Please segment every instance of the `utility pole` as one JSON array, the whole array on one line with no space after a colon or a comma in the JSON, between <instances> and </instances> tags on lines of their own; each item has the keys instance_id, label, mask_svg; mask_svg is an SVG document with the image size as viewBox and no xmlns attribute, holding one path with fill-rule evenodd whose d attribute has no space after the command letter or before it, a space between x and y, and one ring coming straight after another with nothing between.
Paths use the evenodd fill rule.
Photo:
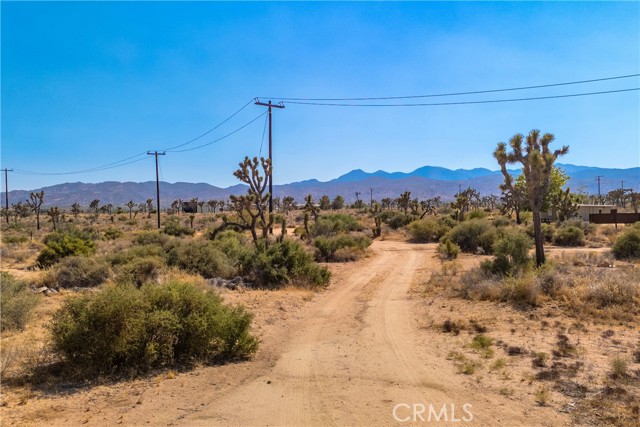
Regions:
<instances>
[{"instance_id":1,"label":"utility pole","mask_svg":"<svg viewBox=\"0 0 640 427\"><path fill-rule=\"evenodd\" d=\"M601 182L601 178L605 177L603 176L598 175L597 177L596 175L596 180L598 184L598 203L600 204L602 203L601 192L601 188L600 186Z\"/></svg>"},{"instance_id":2,"label":"utility pole","mask_svg":"<svg viewBox=\"0 0 640 427\"><path fill-rule=\"evenodd\" d=\"M373 209L373 190L370 186L370 208Z\"/></svg>"},{"instance_id":3,"label":"utility pole","mask_svg":"<svg viewBox=\"0 0 640 427\"><path fill-rule=\"evenodd\" d=\"M621 183L621 191L622 207L625 208L626 208L626 202L624 194L624 180L622 180Z\"/></svg>"},{"instance_id":4,"label":"utility pole","mask_svg":"<svg viewBox=\"0 0 640 427\"><path fill-rule=\"evenodd\" d=\"M286 108L282 102L273 105L271 99L266 103L261 102L257 97L254 105L264 106L268 106L269 140L269 160L271 168L269 176L269 214L271 218L273 210L273 179L272 174L273 170L272 147L272 108L277 108L281 109ZM272 228L268 231L273 234Z\"/></svg>"},{"instance_id":5,"label":"utility pole","mask_svg":"<svg viewBox=\"0 0 640 427\"><path fill-rule=\"evenodd\" d=\"M5 203L6 213L5 211L6 217L6 222L8 225L9 221L9 212L8 191L8 172L12 172L14 170L5 168L4 170L5 176Z\"/></svg>"},{"instance_id":6,"label":"utility pole","mask_svg":"<svg viewBox=\"0 0 640 427\"><path fill-rule=\"evenodd\" d=\"M153 152L147 152L147 155L155 155L156 179L156 184L157 206L157 226L159 230L161 226L160 213L160 201L159 178L158 155L165 155L165 152L158 152L157 150Z\"/></svg>"}]
</instances>

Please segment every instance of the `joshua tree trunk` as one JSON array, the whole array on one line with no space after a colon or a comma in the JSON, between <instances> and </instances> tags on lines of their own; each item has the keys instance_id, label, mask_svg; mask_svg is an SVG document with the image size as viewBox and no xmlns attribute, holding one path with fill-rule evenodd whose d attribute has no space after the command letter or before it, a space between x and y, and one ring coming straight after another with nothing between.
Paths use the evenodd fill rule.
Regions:
<instances>
[{"instance_id":1,"label":"joshua tree trunk","mask_svg":"<svg viewBox=\"0 0 640 427\"><path fill-rule=\"evenodd\" d=\"M533 215L534 236L536 251L536 266L539 267L545 263L545 256L543 247L544 243L544 237L542 231L540 215L540 211L534 208Z\"/></svg>"}]
</instances>

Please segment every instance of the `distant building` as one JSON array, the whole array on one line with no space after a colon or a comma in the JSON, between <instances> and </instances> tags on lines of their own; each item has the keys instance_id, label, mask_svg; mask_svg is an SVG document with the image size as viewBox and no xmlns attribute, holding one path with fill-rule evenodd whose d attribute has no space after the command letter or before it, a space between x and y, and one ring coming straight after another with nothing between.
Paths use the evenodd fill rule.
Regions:
<instances>
[{"instance_id":1,"label":"distant building","mask_svg":"<svg viewBox=\"0 0 640 427\"><path fill-rule=\"evenodd\" d=\"M614 205L578 204L578 211L576 216L581 218L583 220L589 222L589 214L606 214L611 213L611 211L618 208Z\"/></svg>"},{"instance_id":2,"label":"distant building","mask_svg":"<svg viewBox=\"0 0 640 427\"><path fill-rule=\"evenodd\" d=\"M614 205L583 204L578 204L578 211L571 218L579 218L587 222L589 221L589 214L609 214L613 210L618 208ZM551 209L547 212L541 214L541 218L543 222L549 222L557 220L557 216L554 216L554 213Z\"/></svg>"}]
</instances>

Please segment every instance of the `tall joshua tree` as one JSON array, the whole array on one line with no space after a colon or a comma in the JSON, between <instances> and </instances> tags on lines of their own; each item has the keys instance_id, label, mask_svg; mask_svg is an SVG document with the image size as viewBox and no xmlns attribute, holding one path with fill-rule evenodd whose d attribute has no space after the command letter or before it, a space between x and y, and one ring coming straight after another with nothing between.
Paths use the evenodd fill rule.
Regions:
<instances>
[{"instance_id":1,"label":"tall joshua tree","mask_svg":"<svg viewBox=\"0 0 640 427\"><path fill-rule=\"evenodd\" d=\"M37 230L41 229L40 228L40 217L41 207L43 203L44 199L44 191L40 191L42 192L36 193L30 192L30 199L26 201L30 208L36 215L37 226Z\"/></svg>"},{"instance_id":2,"label":"tall joshua tree","mask_svg":"<svg viewBox=\"0 0 640 427\"><path fill-rule=\"evenodd\" d=\"M129 209L129 213L130 219L132 218L132 214L133 208L138 204L132 200L131 200L124 205Z\"/></svg>"},{"instance_id":3,"label":"tall joshua tree","mask_svg":"<svg viewBox=\"0 0 640 427\"><path fill-rule=\"evenodd\" d=\"M541 136L539 130L534 129L530 131L526 138L521 134L514 135L509 141L509 145L512 151L508 152L506 143L500 142L493 154L500 165L504 180L504 188L514 192L514 180L507 170L507 164L521 163L526 183L526 196L533 213L533 221L536 252L536 266L541 266L545 261L544 246L544 237L542 233L540 213L544 198L547 192L554 163L558 157L566 154L569 149L567 145L558 150L552 151L548 147L555 138L553 134L547 133Z\"/></svg>"}]
</instances>

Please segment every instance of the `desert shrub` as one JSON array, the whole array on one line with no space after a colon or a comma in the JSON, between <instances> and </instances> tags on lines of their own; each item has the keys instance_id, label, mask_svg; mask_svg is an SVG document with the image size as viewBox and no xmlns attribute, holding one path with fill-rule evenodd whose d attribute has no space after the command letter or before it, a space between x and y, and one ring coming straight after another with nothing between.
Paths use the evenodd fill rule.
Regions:
<instances>
[{"instance_id":1,"label":"desert shrub","mask_svg":"<svg viewBox=\"0 0 640 427\"><path fill-rule=\"evenodd\" d=\"M554 239L555 233L555 228L553 224L542 223L541 225L542 233L544 237L545 242L552 243ZM535 237L533 224L527 227L526 232L531 238Z\"/></svg>"},{"instance_id":2,"label":"desert shrub","mask_svg":"<svg viewBox=\"0 0 640 427\"><path fill-rule=\"evenodd\" d=\"M8 273L4 272L0 272L0 331L15 329L20 330L24 328L30 317L34 309L38 304L40 297L29 289L26 283L18 280Z\"/></svg>"},{"instance_id":3,"label":"desert shrub","mask_svg":"<svg viewBox=\"0 0 640 427\"><path fill-rule=\"evenodd\" d=\"M585 235L582 229L574 226L569 226L567 227L562 227L557 230L554 236L554 243L559 246L584 246L585 242Z\"/></svg>"},{"instance_id":4,"label":"desert shrub","mask_svg":"<svg viewBox=\"0 0 640 427\"><path fill-rule=\"evenodd\" d=\"M212 293L204 293L191 283L172 281L162 285L143 286L139 289L130 285L111 286L98 293L85 295L68 300L62 308L54 314L51 327L54 351L77 369L87 374L99 374L143 370L157 367L170 366L182 361L244 358L256 351L257 341L248 333L252 315L240 307L233 308L223 305L219 297Z\"/></svg>"},{"instance_id":5,"label":"desert shrub","mask_svg":"<svg viewBox=\"0 0 640 427\"><path fill-rule=\"evenodd\" d=\"M635 226L640 223L635 223L633 227L624 232L615 242L612 248L612 250L616 258L621 259L640 259L640 227Z\"/></svg>"},{"instance_id":6,"label":"desert shrub","mask_svg":"<svg viewBox=\"0 0 640 427\"><path fill-rule=\"evenodd\" d=\"M163 247L167 244L170 239L167 235L156 232L152 232L146 231L148 232L143 232L139 234L133 239L133 243L139 245L158 245Z\"/></svg>"},{"instance_id":7,"label":"desert shrub","mask_svg":"<svg viewBox=\"0 0 640 427\"><path fill-rule=\"evenodd\" d=\"M253 245L243 234L230 230L228 230L217 234L215 240L213 240L213 245L228 256L235 264L238 270L242 271L249 262L254 253Z\"/></svg>"},{"instance_id":8,"label":"desert shrub","mask_svg":"<svg viewBox=\"0 0 640 427\"><path fill-rule=\"evenodd\" d=\"M120 265L124 265L130 263L136 259L148 257L156 257L165 258L166 256L165 250L160 246L153 244L143 245L134 246L128 249L116 252L108 256L107 259L110 264L115 267Z\"/></svg>"},{"instance_id":9,"label":"desert shrub","mask_svg":"<svg viewBox=\"0 0 640 427\"><path fill-rule=\"evenodd\" d=\"M194 234L194 230L188 227L181 225L179 218L175 217L171 217L165 220L165 224L162 231L165 234L173 236L177 236L192 235Z\"/></svg>"},{"instance_id":10,"label":"desert shrub","mask_svg":"<svg viewBox=\"0 0 640 427\"><path fill-rule=\"evenodd\" d=\"M415 243L426 243L439 241L441 237L449 231L450 227L448 227L442 222L429 218L427 219L417 220L412 222L408 225L408 229L411 236L411 241Z\"/></svg>"},{"instance_id":11,"label":"desert shrub","mask_svg":"<svg viewBox=\"0 0 640 427\"><path fill-rule=\"evenodd\" d=\"M328 269L315 263L312 255L307 252L300 243L292 240L284 240L268 247L257 249L251 263L246 269L250 279L259 287L271 289L280 288L288 284L301 287L314 288L326 286L330 278L330 273Z\"/></svg>"},{"instance_id":12,"label":"desert shrub","mask_svg":"<svg viewBox=\"0 0 640 427\"><path fill-rule=\"evenodd\" d=\"M511 225L513 221L509 218L504 216L499 216L494 219L492 223L494 227L506 227Z\"/></svg>"},{"instance_id":13,"label":"desert shrub","mask_svg":"<svg viewBox=\"0 0 640 427\"><path fill-rule=\"evenodd\" d=\"M99 285L108 279L111 273L109 266L105 261L89 257L75 256L71 256L63 259L53 267L48 279L50 287L60 287L64 288L83 287L91 287Z\"/></svg>"},{"instance_id":14,"label":"desert shrub","mask_svg":"<svg viewBox=\"0 0 640 427\"><path fill-rule=\"evenodd\" d=\"M585 299L590 302L595 304L599 308L604 308L616 305L636 304L640 303L640 287L637 282L629 275L619 275L618 277L604 276L597 277L588 289L585 295Z\"/></svg>"},{"instance_id":15,"label":"desert shrub","mask_svg":"<svg viewBox=\"0 0 640 427\"><path fill-rule=\"evenodd\" d=\"M487 220L482 219L480 220L472 220L463 222L457 225L446 234L444 238L446 238L457 244L463 252L475 253L480 249L485 253L491 253L493 244L496 238L496 231Z\"/></svg>"},{"instance_id":16,"label":"desert shrub","mask_svg":"<svg viewBox=\"0 0 640 427\"><path fill-rule=\"evenodd\" d=\"M489 268L493 273L502 274L512 274L525 269L530 265L530 258L528 254L529 250L532 246L532 242L526 234L518 231L507 231L505 230L500 238L493 244L493 252L495 256L493 260L487 263L483 264L483 268Z\"/></svg>"},{"instance_id":17,"label":"desert shrub","mask_svg":"<svg viewBox=\"0 0 640 427\"><path fill-rule=\"evenodd\" d=\"M66 231L54 232L47 235L43 241L46 247L41 251L36 260L38 265L42 267L47 267L57 262L64 257L73 256L89 256L96 252L96 247L91 234L87 232L74 229L70 229Z\"/></svg>"},{"instance_id":18,"label":"desert shrub","mask_svg":"<svg viewBox=\"0 0 640 427\"><path fill-rule=\"evenodd\" d=\"M104 236L103 236L105 240L115 240L119 238L124 234L121 230L112 228L108 228L104 233Z\"/></svg>"},{"instance_id":19,"label":"desert shrub","mask_svg":"<svg viewBox=\"0 0 640 427\"><path fill-rule=\"evenodd\" d=\"M311 233L315 236L324 236L355 231L361 231L362 227L357 220L357 219L352 216L344 214L332 214L328 215L324 215L318 218L318 221L313 224L311 228Z\"/></svg>"},{"instance_id":20,"label":"desert shrub","mask_svg":"<svg viewBox=\"0 0 640 427\"><path fill-rule=\"evenodd\" d=\"M167 253L167 263L171 266L176 266L185 271L202 275L205 278L212 278L217 277L230 278L236 274L233 261L224 253L217 248L212 242L206 241L190 241L175 244L173 248Z\"/></svg>"},{"instance_id":21,"label":"desert shrub","mask_svg":"<svg viewBox=\"0 0 640 427\"><path fill-rule=\"evenodd\" d=\"M596 229L595 224L590 223L579 218L574 218L566 220L561 224L561 228L571 227L575 227L581 229L585 235L591 235L595 233Z\"/></svg>"},{"instance_id":22,"label":"desert shrub","mask_svg":"<svg viewBox=\"0 0 640 427\"><path fill-rule=\"evenodd\" d=\"M166 261L163 257L155 256L145 256L143 257L137 257L126 263L122 264L117 268L115 281L118 283L132 283L139 287L144 284L156 281L166 266Z\"/></svg>"},{"instance_id":23,"label":"desert shrub","mask_svg":"<svg viewBox=\"0 0 640 427\"><path fill-rule=\"evenodd\" d=\"M316 260L331 262L329 261L353 260L359 258L363 254L367 247L371 245L372 241L367 237L363 235L355 235L341 234L336 236L324 237L318 237L314 239L314 244L316 248Z\"/></svg>"},{"instance_id":24,"label":"desert shrub","mask_svg":"<svg viewBox=\"0 0 640 427\"><path fill-rule=\"evenodd\" d=\"M541 286L535 274L531 273L515 277L505 277L501 282L501 292L500 299L503 301L507 301L519 306L538 306L540 302Z\"/></svg>"},{"instance_id":25,"label":"desert shrub","mask_svg":"<svg viewBox=\"0 0 640 427\"><path fill-rule=\"evenodd\" d=\"M410 215L404 215L403 213L394 211L384 211L380 213L380 218L382 222L386 224L391 228L395 230L405 226L417 218Z\"/></svg>"},{"instance_id":26,"label":"desert shrub","mask_svg":"<svg viewBox=\"0 0 640 427\"><path fill-rule=\"evenodd\" d=\"M7 244L19 244L26 243L30 238L24 235L8 235L4 232L2 235L2 243Z\"/></svg>"},{"instance_id":27,"label":"desert shrub","mask_svg":"<svg viewBox=\"0 0 640 427\"><path fill-rule=\"evenodd\" d=\"M460 247L456 244L452 242L448 239L443 240L438 246L437 250L440 255L442 259L456 259L460 252Z\"/></svg>"},{"instance_id":28,"label":"desert shrub","mask_svg":"<svg viewBox=\"0 0 640 427\"><path fill-rule=\"evenodd\" d=\"M465 215L465 220L479 219L483 219L485 218L487 214L483 211L479 209L475 210L473 210L469 212Z\"/></svg>"}]
</instances>

